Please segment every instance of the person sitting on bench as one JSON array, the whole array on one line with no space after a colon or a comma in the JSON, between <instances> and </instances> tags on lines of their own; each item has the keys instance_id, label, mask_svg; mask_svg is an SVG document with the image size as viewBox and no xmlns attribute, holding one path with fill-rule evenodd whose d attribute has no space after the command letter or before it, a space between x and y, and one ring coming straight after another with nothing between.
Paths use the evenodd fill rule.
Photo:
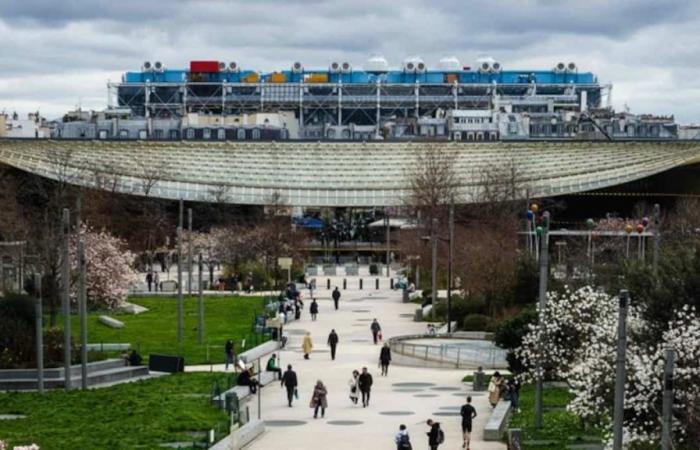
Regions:
<instances>
[{"instance_id":1,"label":"person sitting on bench","mask_svg":"<svg viewBox=\"0 0 700 450\"><path fill-rule=\"evenodd\" d=\"M238 386L248 386L251 394L255 394L257 392L258 382L252 375L251 372L252 368L247 370L243 370L238 376L237 381Z\"/></svg>"},{"instance_id":2,"label":"person sitting on bench","mask_svg":"<svg viewBox=\"0 0 700 450\"><path fill-rule=\"evenodd\" d=\"M266 370L268 372L275 372L277 375L277 379L281 381L281 374L282 372L280 368L278 367L277 362L276 355L272 354L267 363Z\"/></svg>"}]
</instances>

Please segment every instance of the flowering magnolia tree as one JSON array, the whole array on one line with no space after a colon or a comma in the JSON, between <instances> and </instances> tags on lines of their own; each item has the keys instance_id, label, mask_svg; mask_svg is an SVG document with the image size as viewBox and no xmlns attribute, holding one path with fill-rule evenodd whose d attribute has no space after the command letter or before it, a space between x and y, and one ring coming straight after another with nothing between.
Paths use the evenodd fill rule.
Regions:
<instances>
[{"instance_id":1,"label":"flowering magnolia tree","mask_svg":"<svg viewBox=\"0 0 700 450\"><path fill-rule=\"evenodd\" d=\"M128 250L125 242L105 231L95 231L86 225L82 225L81 230L83 237L86 266L86 280L87 300L89 307L114 309L123 303L127 297L129 284L133 281L136 274L132 267L134 260L134 255ZM74 234L70 246L70 257L72 264L73 277L71 285L73 298L77 298L77 273L78 269L77 254L77 238Z\"/></svg>"},{"instance_id":2,"label":"flowering magnolia tree","mask_svg":"<svg viewBox=\"0 0 700 450\"><path fill-rule=\"evenodd\" d=\"M535 377L537 362L541 361L547 376L567 380L574 398L568 408L581 418L606 426L610 424L613 411L619 300L586 286L576 291L566 291L562 294L549 293L546 309L543 314L543 325L535 324L523 339L523 344L517 351L519 357L530 368L523 378L531 380ZM700 399L700 319L693 308L687 306L677 311L660 341L647 342L644 331L647 325L637 307L630 305L628 315L627 376L625 382L624 440L630 446L654 444L658 442L661 430L661 406L666 348L673 348L676 353L675 367L673 432L676 442L697 440L697 410Z\"/></svg>"}]
</instances>

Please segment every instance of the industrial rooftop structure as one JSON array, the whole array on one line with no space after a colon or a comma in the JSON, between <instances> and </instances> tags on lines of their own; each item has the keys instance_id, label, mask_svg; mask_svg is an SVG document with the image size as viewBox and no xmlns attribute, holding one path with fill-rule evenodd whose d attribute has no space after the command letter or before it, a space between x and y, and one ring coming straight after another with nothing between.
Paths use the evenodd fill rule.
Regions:
<instances>
[{"instance_id":1,"label":"industrial rooftop structure","mask_svg":"<svg viewBox=\"0 0 700 450\"><path fill-rule=\"evenodd\" d=\"M431 148L448 157L457 172L459 181L457 203L477 202L486 173L495 168L514 167L518 174L519 196L542 197L582 192L621 184L653 175L675 167L700 161L700 144L691 142L581 142L403 143L353 143L207 142L0 140L0 162L37 175L78 185L112 190L121 193L194 201L257 205L266 205L277 195L286 205L303 207L398 206L406 204L410 191L409 173L419 154Z\"/></svg>"}]
</instances>

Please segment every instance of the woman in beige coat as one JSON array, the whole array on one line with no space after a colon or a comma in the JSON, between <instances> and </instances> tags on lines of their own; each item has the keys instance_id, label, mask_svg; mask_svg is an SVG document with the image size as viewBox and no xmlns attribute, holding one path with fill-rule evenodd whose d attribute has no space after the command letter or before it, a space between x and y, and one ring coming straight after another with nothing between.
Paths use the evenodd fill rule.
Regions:
<instances>
[{"instance_id":1,"label":"woman in beige coat","mask_svg":"<svg viewBox=\"0 0 700 450\"><path fill-rule=\"evenodd\" d=\"M307 332L303 339L302 347L304 354L304 359L309 359L309 354L311 353L313 346L310 334L311 333Z\"/></svg>"}]
</instances>

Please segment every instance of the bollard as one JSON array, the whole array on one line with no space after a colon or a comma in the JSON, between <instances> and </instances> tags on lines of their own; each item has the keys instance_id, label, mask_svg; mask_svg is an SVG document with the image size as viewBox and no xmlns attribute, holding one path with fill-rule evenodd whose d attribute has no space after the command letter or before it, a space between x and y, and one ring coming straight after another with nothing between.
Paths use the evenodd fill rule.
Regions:
<instances>
[{"instance_id":1,"label":"bollard","mask_svg":"<svg viewBox=\"0 0 700 450\"><path fill-rule=\"evenodd\" d=\"M392 289L393 291L394 287L394 282L393 278L390 278L390 289Z\"/></svg>"},{"instance_id":2,"label":"bollard","mask_svg":"<svg viewBox=\"0 0 700 450\"><path fill-rule=\"evenodd\" d=\"M363 288L363 280L361 277L359 280L359 289L362 290Z\"/></svg>"},{"instance_id":3,"label":"bollard","mask_svg":"<svg viewBox=\"0 0 700 450\"><path fill-rule=\"evenodd\" d=\"M331 285L331 281L329 277L327 280L327 289L329 289L330 291Z\"/></svg>"},{"instance_id":4,"label":"bollard","mask_svg":"<svg viewBox=\"0 0 700 450\"><path fill-rule=\"evenodd\" d=\"M379 285L380 281L378 277L376 280L376 289L379 290Z\"/></svg>"},{"instance_id":5,"label":"bollard","mask_svg":"<svg viewBox=\"0 0 700 450\"><path fill-rule=\"evenodd\" d=\"M409 289L405 288L403 290L403 295L402 299L403 303L409 303L410 299L409 295L408 290Z\"/></svg>"},{"instance_id":6,"label":"bollard","mask_svg":"<svg viewBox=\"0 0 700 450\"><path fill-rule=\"evenodd\" d=\"M343 290L347 289L347 281L344 277L343 282Z\"/></svg>"}]
</instances>

